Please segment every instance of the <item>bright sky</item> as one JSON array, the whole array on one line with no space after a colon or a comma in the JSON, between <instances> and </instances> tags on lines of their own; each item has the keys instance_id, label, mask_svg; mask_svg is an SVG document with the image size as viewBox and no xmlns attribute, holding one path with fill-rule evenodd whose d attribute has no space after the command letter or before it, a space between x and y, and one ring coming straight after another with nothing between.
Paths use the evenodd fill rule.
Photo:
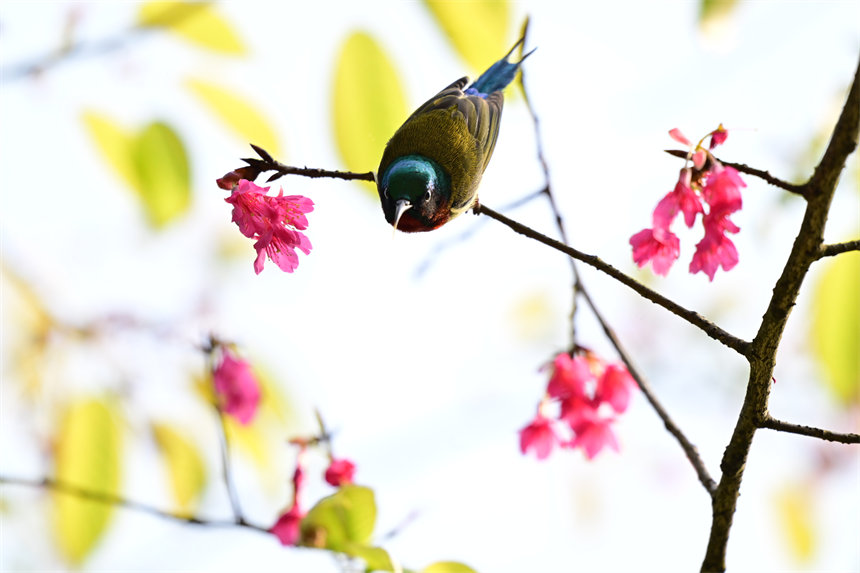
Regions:
<instances>
[{"instance_id":1,"label":"bright sky","mask_svg":"<svg viewBox=\"0 0 860 573\"><path fill-rule=\"evenodd\" d=\"M468 71L420 2L234 3L220 5L252 51L246 60L213 55L158 33L111 54L75 60L36 79L0 83L0 246L3 258L67 319L85 321L116 310L171 324L190 338L211 330L237 342L282 384L308 433L316 406L336 433L335 451L358 462L357 480L377 491L379 533L389 531L414 512L416 518L385 546L403 564L418 569L436 560L462 560L483 573L652 570L687 571L699 568L710 528L710 502L680 450L640 395L616 426L623 449L587 462L579 451L558 452L543 463L518 453L517 430L530 420L547 379L539 367L568 344L571 278L565 258L496 224L466 215L434 233L393 238L377 204L345 181L284 179L285 194L306 194L317 204L307 232L315 248L291 276L270 265L257 277L252 270L253 250L232 225L215 180L250 153L182 85L189 75L222 82L258 104L277 128L288 165L341 168L331 136L330 93L336 52L347 34L358 27L372 32L396 62L412 107ZM526 63L528 88L540 115L553 183L574 246L598 256L748 340L754 333L803 213L801 202L748 177L738 239L741 264L712 282L684 272L698 237L682 233L682 258L666 279L635 271L626 240L649 223L651 208L674 184L681 162L664 154L673 126L696 139L722 122L731 132L721 156L792 178L811 137L833 122L855 68L860 44L860 2L743 2L719 39L703 39L696 26L697 2L517 3L517 18L531 14L530 42L539 49ZM860 569L860 468L855 450L761 431L752 449L729 549L730 570ZM604 276L585 270L584 282L668 408L715 474L741 404L747 371L740 358ZM273 540L251 532L184 527L132 512L120 512L108 539L85 565L91 571L338 571L336 561L323 552L283 549ZM172 124L188 144L195 203L187 218L159 235L147 229L134 198L96 152L79 118L84 110L97 110L132 128L160 118ZM43 54L56 45L69 10L79 10L84 38L105 38L133 23L133 4L4 2L0 8L1 68ZM857 420L830 401L808 352L809 300L816 272L803 292L783 343L771 409L779 419L857 432ZM481 186L481 201L496 209L543 186L525 106L517 100L507 103L495 155ZM63 566L44 533L47 517L20 514L39 494L3 488L0 570L46 570ZM38 476L46 471L33 439L51 423L48 412L29 420L7 379L8 353L3 361L0 473ZM144 353L130 352L120 370L144 376L133 392L142 413L186 416L174 394L176 355L152 365L153 341ZM787 549L774 499L789 486L812 491L816 552L809 563L797 563ZM292 451L285 449L266 488L250 471L238 470L240 490L252 520L267 524L283 506ZM128 496L160 504L156 453L143 449L128 460ZM830 241L856 237L860 226L860 200L846 177L827 234ZM96 354L75 359L69 384L82 387L117 384ZM555 233L548 207L538 201L509 214L539 230ZM592 319L582 311L579 342L613 357ZM216 480L203 503L206 516L226 516L228 507ZM214 257L225 242L241 254L226 266ZM204 417L194 433L205 443L213 438ZM825 457L837 468L823 476L814 470ZM438 252L438 247L477 227L477 233ZM14 335L4 306L4 339Z\"/></svg>"}]
</instances>

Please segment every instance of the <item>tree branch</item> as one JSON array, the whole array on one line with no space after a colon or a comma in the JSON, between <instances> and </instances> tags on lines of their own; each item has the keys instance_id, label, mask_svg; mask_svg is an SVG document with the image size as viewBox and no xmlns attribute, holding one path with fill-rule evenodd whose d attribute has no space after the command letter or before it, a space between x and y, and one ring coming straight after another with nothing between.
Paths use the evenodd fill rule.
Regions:
<instances>
[{"instance_id":1,"label":"tree branch","mask_svg":"<svg viewBox=\"0 0 860 573\"><path fill-rule=\"evenodd\" d=\"M849 444L856 444L860 443L860 434L848 433L839 433L818 428L785 422L768 416L759 423L759 427L785 432L813 437L828 441Z\"/></svg>"},{"instance_id":2,"label":"tree branch","mask_svg":"<svg viewBox=\"0 0 860 573\"><path fill-rule=\"evenodd\" d=\"M546 236L483 205L479 204L474 207L475 213L484 214L502 223L518 233L526 236L566 254L589 265L606 274L632 289L643 297L666 309L700 329L707 335L744 356L749 352L750 343L732 335L694 311L689 310L638 282L595 256L587 254Z\"/></svg>"},{"instance_id":3,"label":"tree branch","mask_svg":"<svg viewBox=\"0 0 860 573\"><path fill-rule=\"evenodd\" d=\"M821 246L818 254L818 258L822 258L837 255L845 252L856 251L860 250L860 240L847 241L847 242L823 245Z\"/></svg>"},{"instance_id":4,"label":"tree branch","mask_svg":"<svg viewBox=\"0 0 860 573\"><path fill-rule=\"evenodd\" d=\"M245 521L231 520L208 520L184 514L167 511L145 504L127 499L114 494L87 489L65 482L46 477L39 480L0 475L0 484L15 485L34 488L45 489L72 496L105 504L114 505L128 509L149 514L157 517L194 525L217 527L244 527L271 535L267 528L251 524Z\"/></svg>"},{"instance_id":5,"label":"tree branch","mask_svg":"<svg viewBox=\"0 0 860 573\"><path fill-rule=\"evenodd\" d=\"M778 347L788 319L809 268L820 256L824 230L835 189L848 156L856 148L860 126L860 61L852 85L827 149L811 178L804 186L807 205L803 220L782 273L773 289L773 296L763 316L759 330L752 342L747 355L750 363L750 371L745 398L734 430L721 462L722 476L714 496L711 532L702 566L702 571L724 571L727 544L739 494L740 486L754 434L767 418L769 396Z\"/></svg>"},{"instance_id":6,"label":"tree branch","mask_svg":"<svg viewBox=\"0 0 860 573\"><path fill-rule=\"evenodd\" d=\"M793 184L772 176L769 172L751 167L744 164L728 162L718 159L723 165L730 166L742 173L757 177L774 186L789 192L805 197L806 195L806 189L805 185ZM665 152L676 157L684 158L688 158L688 152L680 150L665 150Z\"/></svg>"}]
</instances>

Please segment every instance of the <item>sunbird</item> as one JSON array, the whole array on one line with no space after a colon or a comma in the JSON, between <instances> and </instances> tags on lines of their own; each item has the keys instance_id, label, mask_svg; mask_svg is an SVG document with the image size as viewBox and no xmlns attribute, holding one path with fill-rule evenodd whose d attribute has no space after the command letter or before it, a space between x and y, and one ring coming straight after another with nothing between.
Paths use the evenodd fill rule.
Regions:
<instances>
[{"instance_id":1,"label":"sunbird","mask_svg":"<svg viewBox=\"0 0 860 573\"><path fill-rule=\"evenodd\" d=\"M396 229L405 232L424 232L436 229L473 206L476 202L478 185L492 155L497 138L504 100L503 89L513 81L521 64L534 50L530 51L515 62L508 61L513 51L525 41L522 37L504 57L492 65L472 85L465 76L446 87L412 113L387 143L377 173L377 187L386 220Z\"/></svg>"}]
</instances>

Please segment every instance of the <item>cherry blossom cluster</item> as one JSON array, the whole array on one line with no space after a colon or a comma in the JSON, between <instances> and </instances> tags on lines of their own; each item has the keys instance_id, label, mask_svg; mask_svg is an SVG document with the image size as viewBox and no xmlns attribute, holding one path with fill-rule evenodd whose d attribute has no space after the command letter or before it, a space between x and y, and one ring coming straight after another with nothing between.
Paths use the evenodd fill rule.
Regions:
<instances>
[{"instance_id":1,"label":"cherry blossom cluster","mask_svg":"<svg viewBox=\"0 0 860 573\"><path fill-rule=\"evenodd\" d=\"M245 175L241 168L217 180L219 187L232 191L231 196L224 200L233 205L232 220L239 228L243 235L255 240L254 247L257 253L253 268L258 275L263 270L266 256L285 272L293 272L299 264L296 248L308 255L312 247L310 241L301 231L306 229L309 223L305 214L313 211L313 202L308 198L296 195L284 196L282 188L277 196L271 196L267 194L269 187L260 187L248 179L241 178Z\"/></svg>"},{"instance_id":2,"label":"cherry blossom cluster","mask_svg":"<svg viewBox=\"0 0 860 573\"><path fill-rule=\"evenodd\" d=\"M305 463L306 451L309 445L318 441L314 439L310 440L299 438L290 442L299 447L295 469L292 480L293 488L293 494L291 503L288 509L283 512L269 530L285 546L296 546L301 540L301 523L307 512L300 501L305 475ZM347 458L335 458L329 453L329 464L324 473L324 480L333 487L339 487L353 483L355 464Z\"/></svg>"},{"instance_id":3,"label":"cherry blossom cluster","mask_svg":"<svg viewBox=\"0 0 860 573\"><path fill-rule=\"evenodd\" d=\"M533 450L538 459L546 459L557 445L563 448L581 448L586 457L591 461L606 445L617 451L620 447L611 426L618 415L626 411L635 383L625 366L619 363L607 363L589 351L573 357L566 353L560 353L555 357L545 396L540 403L535 418L520 431L520 448L523 454ZM549 412L555 405L558 416L552 416Z\"/></svg>"},{"instance_id":4,"label":"cherry blossom cluster","mask_svg":"<svg viewBox=\"0 0 860 573\"><path fill-rule=\"evenodd\" d=\"M652 226L633 235L629 241L633 249L633 260L640 268L650 262L655 273L665 276L680 253L680 240L670 229L676 215L683 213L685 224L692 229L700 213L705 235L698 244L689 267L689 273L704 272L712 282L718 267L729 272L738 262L738 251L726 233L736 233L741 229L728 217L742 208L741 188L746 186L736 169L719 162L710 151L725 141L729 132L721 125L708 134L694 146L677 128L668 132L674 140L688 146L689 151L675 187L657 205L652 214ZM702 145L707 139L711 139L707 149Z\"/></svg>"}]
</instances>

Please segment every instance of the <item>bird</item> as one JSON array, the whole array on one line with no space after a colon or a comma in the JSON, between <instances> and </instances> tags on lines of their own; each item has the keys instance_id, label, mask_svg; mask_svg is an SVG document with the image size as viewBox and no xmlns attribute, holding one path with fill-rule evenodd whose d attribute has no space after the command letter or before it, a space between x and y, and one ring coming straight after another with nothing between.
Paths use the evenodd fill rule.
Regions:
<instances>
[{"instance_id":1,"label":"bird","mask_svg":"<svg viewBox=\"0 0 860 573\"><path fill-rule=\"evenodd\" d=\"M386 144L377 172L376 183L385 218L394 229L409 233L430 231L438 228L475 205L479 183L492 155L497 140L504 101L503 89L511 83L524 60L533 53L534 49L514 62L509 61L513 51L525 41L523 36L504 57L492 65L470 85L468 76L461 78L447 86L413 112Z\"/></svg>"}]
</instances>

